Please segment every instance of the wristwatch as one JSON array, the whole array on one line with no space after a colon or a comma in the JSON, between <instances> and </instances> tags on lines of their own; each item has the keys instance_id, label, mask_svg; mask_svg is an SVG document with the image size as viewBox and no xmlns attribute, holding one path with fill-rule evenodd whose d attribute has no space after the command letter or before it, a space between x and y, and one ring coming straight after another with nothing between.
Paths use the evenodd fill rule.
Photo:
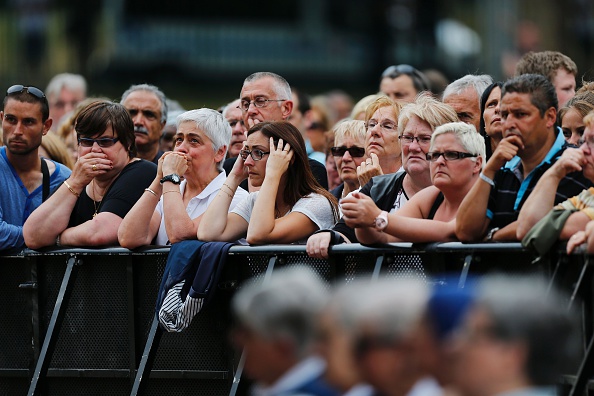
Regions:
<instances>
[{"instance_id":1,"label":"wristwatch","mask_svg":"<svg viewBox=\"0 0 594 396\"><path fill-rule=\"evenodd\" d=\"M164 177L160 180L161 185L162 184L167 181L171 182L178 185L181 183L181 179L179 175L175 174L171 174Z\"/></svg>"},{"instance_id":2,"label":"wristwatch","mask_svg":"<svg viewBox=\"0 0 594 396\"><path fill-rule=\"evenodd\" d=\"M381 232L387 227L388 223L388 213L387 211L383 211L375 218L374 223L374 225L375 229Z\"/></svg>"}]
</instances>

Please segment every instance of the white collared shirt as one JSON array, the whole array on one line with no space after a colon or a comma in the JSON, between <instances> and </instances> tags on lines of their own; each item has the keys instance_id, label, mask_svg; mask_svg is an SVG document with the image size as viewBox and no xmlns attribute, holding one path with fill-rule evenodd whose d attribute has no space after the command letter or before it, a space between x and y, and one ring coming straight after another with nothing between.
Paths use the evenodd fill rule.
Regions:
<instances>
[{"instance_id":1,"label":"white collared shirt","mask_svg":"<svg viewBox=\"0 0 594 396\"><path fill-rule=\"evenodd\" d=\"M295 365L273 384L269 387L258 386L257 384L252 388L253 392L253 396L274 396L279 395L296 388L302 384L309 381L313 378L320 376L324 371L326 366L324 360L318 357L308 357Z\"/></svg>"},{"instance_id":2,"label":"white collared shirt","mask_svg":"<svg viewBox=\"0 0 594 396\"><path fill-rule=\"evenodd\" d=\"M205 212L209 204L216 196L226 179L226 172L222 172L207 185L201 193L191 199L186 207L186 211L191 219L195 219ZM163 213L163 196L162 196L155 210L161 215L161 221L158 233L156 239L156 245L169 245L169 239L166 233L165 225L165 221ZM248 195L248 192L240 187L238 187L230 205L229 211L233 209L237 204L239 202ZM180 191L183 195L187 181L183 180L180 185Z\"/></svg>"}]
</instances>

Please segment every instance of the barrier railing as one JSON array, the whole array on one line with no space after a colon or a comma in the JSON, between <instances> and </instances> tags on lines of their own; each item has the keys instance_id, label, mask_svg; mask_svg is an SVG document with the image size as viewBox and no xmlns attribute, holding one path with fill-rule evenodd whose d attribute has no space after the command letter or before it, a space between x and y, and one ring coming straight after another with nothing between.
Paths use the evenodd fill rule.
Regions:
<instances>
[{"instance_id":1,"label":"barrier railing","mask_svg":"<svg viewBox=\"0 0 594 396\"><path fill-rule=\"evenodd\" d=\"M362 275L403 277L422 276L433 282L444 282L447 275L456 275L460 287L469 275L497 271L509 273L539 272L550 277L551 281L571 290L571 305L579 301L583 313L585 357L579 370L565 377L567 389L576 395L585 389L594 367L590 357L592 326L592 278L588 257L580 254L570 256L555 253L547 259L534 262L532 255L518 243L496 244L472 244L450 243L422 245L401 243L370 247L355 244L334 246L328 261L307 257L303 245L245 246L232 247L213 303L194 318L191 326L182 333L164 333L158 328L154 313L155 300L169 250L160 246L131 251L121 248L87 249L25 250L17 256L0 256L0 297L2 302L0 328L0 395L68 395L73 394L130 395L229 395L231 390L240 394L245 390L237 384L239 374L236 370L239 355L228 346L228 332L231 321L228 309L229 300L237 286L247 278L262 276L280 266L299 264L309 265L328 281L350 280Z\"/></svg>"}]
</instances>

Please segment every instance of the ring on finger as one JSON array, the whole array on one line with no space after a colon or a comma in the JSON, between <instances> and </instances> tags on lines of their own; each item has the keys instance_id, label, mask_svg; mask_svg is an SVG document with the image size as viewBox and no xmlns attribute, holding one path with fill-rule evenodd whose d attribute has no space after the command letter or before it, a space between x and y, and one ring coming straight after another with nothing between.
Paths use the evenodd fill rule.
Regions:
<instances>
[{"instance_id":1,"label":"ring on finger","mask_svg":"<svg viewBox=\"0 0 594 396\"><path fill-rule=\"evenodd\" d=\"M97 171L97 165L95 164L92 165L92 170L95 171Z\"/></svg>"}]
</instances>

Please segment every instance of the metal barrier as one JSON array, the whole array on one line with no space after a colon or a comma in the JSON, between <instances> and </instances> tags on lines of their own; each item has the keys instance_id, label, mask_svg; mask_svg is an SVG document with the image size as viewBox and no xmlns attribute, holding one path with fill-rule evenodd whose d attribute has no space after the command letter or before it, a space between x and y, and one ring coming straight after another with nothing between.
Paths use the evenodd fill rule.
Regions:
<instances>
[{"instance_id":1,"label":"metal barrier","mask_svg":"<svg viewBox=\"0 0 594 396\"><path fill-rule=\"evenodd\" d=\"M241 395L245 387L237 386L236 369L239 356L228 346L227 335L231 321L228 310L229 301L236 287L247 278L261 276L279 266L307 264L329 281L350 280L362 275L403 277L420 275L433 282L444 282L447 275L455 274L461 287L468 275L497 271L508 273L539 272L551 277L551 281L572 289L572 303L586 299L583 304L585 340L589 340L592 333L591 275L588 256L556 254L534 264L532 255L518 243L500 244L472 244L450 243L422 245L400 243L373 247L355 244L334 246L329 260L313 259L307 256L303 245L232 246L214 302L196 317L189 329L181 333L164 333L158 328L154 312L156 297L169 248L153 247L132 251L121 248L92 249L26 250L18 255L0 257L0 297L2 301L0 328L0 395L77 395L83 393L93 395L229 395L231 389ZM585 342L586 355L576 375L566 375L564 384L575 396L585 389L593 367L589 353L593 346Z\"/></svg>"}]
</instances>

